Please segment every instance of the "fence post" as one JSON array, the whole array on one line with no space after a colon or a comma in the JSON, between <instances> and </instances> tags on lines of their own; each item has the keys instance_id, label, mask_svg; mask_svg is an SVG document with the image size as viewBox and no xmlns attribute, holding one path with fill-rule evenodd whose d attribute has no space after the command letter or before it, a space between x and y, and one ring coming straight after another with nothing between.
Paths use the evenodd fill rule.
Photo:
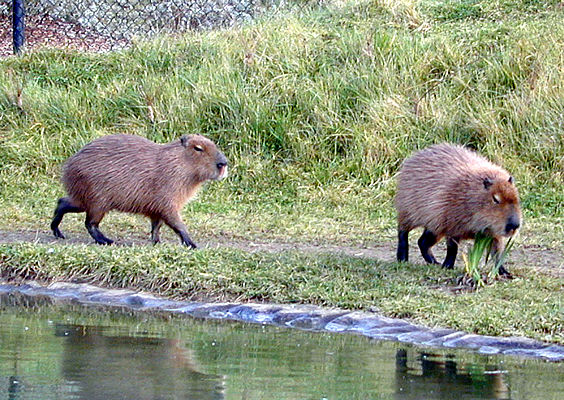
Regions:
<instances>
[{"instance_id":1,"label":"fence post","mask_svg":"<svg viewBox=\"0 0 564 400\"><path fill-rule=\"evenodd\" d=\"M25 38L24 7L24 0L13 0L13 44L14 54L19 54L21 51L24 44Z\"/></svg>"}]
</instances>

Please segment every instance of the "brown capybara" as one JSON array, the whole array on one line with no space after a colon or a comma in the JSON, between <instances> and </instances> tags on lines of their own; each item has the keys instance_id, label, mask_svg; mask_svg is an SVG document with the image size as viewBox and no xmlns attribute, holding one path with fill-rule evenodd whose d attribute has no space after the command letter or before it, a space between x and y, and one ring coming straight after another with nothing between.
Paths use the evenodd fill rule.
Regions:
<instances>
[{"instance_id":1,"label":"brown capybara","mask_svg":"<svg viewBox=\"0 0 564 400\"><path fill-rule=\"evenodd\" d=\"M163 222L173 229L180 237L183 244L193 248L197 247L190 238L179 213L182 208L205 181L223 179L228 175L227 159L211 140L199 135L184 136L178 140L162 145L138 136L130 135L112 135L99 138L88 144L67 160L63 168L63 183L69 196L59 199L51 225L55 237L65 238L58 227L65 213L86 212L86 229L98 244L110 244L114 242L103 235L98 226L105 214L112 210L146 215L151 219L152 225L151 236L154 243L159 243L159 231Z\"/></svg>"},{"instance_id":2,"label":"brown capybara","mask_svg":"<svg viewBox=\"0 0 564 400\"><path fill-rule=\"evenodd\" d=\"M404 161L399 173L397 194L395 199L398 221L398 242L397 257L398 261L408 261L408 233L415 228L424 226L424 231L417 243L426 262L438 264L430 249L443 237L447 237L447 253L443 264L444 268L453 268L458 250L458 244L461 240L474 238L477 233L481 232L494 238L492 251L497 258L503 249L503 237L512 236L521 225L521 216L519 196L512 177L508 172L474 152L461 146L443 143L435 145L420 151ZM502 266L499 273L509 274Z\"/></svg>"}]
</instances>

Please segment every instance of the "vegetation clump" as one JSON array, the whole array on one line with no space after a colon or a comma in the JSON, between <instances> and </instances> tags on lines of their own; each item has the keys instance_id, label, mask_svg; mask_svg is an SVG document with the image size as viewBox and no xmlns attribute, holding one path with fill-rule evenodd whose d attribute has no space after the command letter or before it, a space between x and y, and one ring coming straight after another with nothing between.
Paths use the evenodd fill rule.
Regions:
<instances>
[{"instance_id":1,"label":"vegetation clump","mask_svg":"<svg viewBox=\"0 0 564 400\"><path fill-rule=\"evenodd\" d=\"M510 252L515 242L513 237L509 238L502 252L496 257L492 257L492 248L495 240L490 236L479 233L476 237L472 246L466 254L463 254L464 266L464 275L459 278L458 282L474 287L482 287L489 283L493 282L500 277L500 270L507 259ZM511 279L512 275L508 273L502 277ZM488 272L482 272L485 268Z\"/></svg>"}]
</instances>

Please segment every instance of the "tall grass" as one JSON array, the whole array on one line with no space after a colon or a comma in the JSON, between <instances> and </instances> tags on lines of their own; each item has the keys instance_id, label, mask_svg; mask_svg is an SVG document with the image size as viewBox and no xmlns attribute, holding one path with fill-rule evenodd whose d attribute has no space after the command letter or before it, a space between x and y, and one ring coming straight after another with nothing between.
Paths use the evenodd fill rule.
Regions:
<instances>
[{"instance_id":1,"label":"tall grass","mask_svg":"<svg viewBox=\"0 0 564 400\"><path fill-rule=\"evenodd\" d=\"M515 174L528 216L555 215L562 218L564 151L562 116L564 112L564 17L556 2L514 1L362 1L333 2L324 7L305 8L300 14L282 14L236 29L195 33L178 38L136 43L130 50L105 54L88 54L69 51L46 50L0 61L0 185L2 202L8 209L18 203L22 209L46 211L61 188L55 184L62 161L96 136L124 132L141 135L162 143L186 133L202 133L217 141L233 163L234 173L228 184L210 186L207 199L228 198L236 203L280 205L333 203L371 211L374 198L391 221L391 200L394 190L394 176L402 160L413 151L435 142L448 141L470 145Z\"/></svg>"}]
</instances>

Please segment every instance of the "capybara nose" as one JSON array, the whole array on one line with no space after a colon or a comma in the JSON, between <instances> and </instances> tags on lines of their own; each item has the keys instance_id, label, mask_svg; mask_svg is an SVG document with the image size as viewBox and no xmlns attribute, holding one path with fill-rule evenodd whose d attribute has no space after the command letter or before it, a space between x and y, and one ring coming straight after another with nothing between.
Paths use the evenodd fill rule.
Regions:
<instances>
[{"instance_id":1,"label":"capybara nose","mask_svg":"<svg viewBox=\"0 0 564 400\"><path fill-rule=\"evenodd\" d=\"M223 179L227 177L228 175L228 167L227 169L228 162L226 158L223 155L217 159L216 160L216 165L218 170L219 176L215 179Z\"/></svg>"},{"instance_id":2,"label":"capybara nose","mask_svg":"<svg viewBox=\"0 0 564 400\"><path fill-rule=\"evenodd\" d=\"M520 227L520 224L519 219L515 218L510 218L507 223L505 229L506 233L509 233L516 230Z\"/></svg>"}]
</instances>

